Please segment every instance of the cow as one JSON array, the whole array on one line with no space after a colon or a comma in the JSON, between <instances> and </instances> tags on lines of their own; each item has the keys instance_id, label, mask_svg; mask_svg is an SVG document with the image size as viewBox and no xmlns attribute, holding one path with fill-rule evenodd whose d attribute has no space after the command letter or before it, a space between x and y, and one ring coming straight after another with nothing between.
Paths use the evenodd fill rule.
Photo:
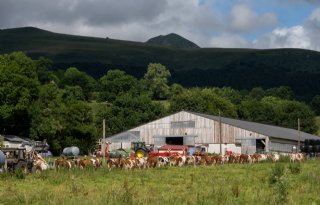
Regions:
<instances>
[{"instance_id":1,"label":"cow","mask_svg":"<svg viewBox=\"0 0 320 205\"><path fill-rule=\"evenodd\" d=\"M304 161L304 155L301 153L292 153L294 154L290 154L290 162L295 162L296 161L300 162Z\"/></svg>"},{"instance_id":2,"label":"cow","mask_svg":"<svg viewBox=\"0 0 320 205\"><path fill-rule=\"evenodd\" d=\"M229 157L229 163L235 163L239 162L240 158L240 154L231 154Z\"/></svg>"},{"instance_id":3,"label":"cow","mask_svg":"<svg viewBox=\"0 0 320 205\"><path fill-rule=\"evenodd\" d=\"M196 157L194 156L187 156L186 159L186 163L187 165L191 165L195 166L196 164Z\"/></svg>"},{"instance_id":4,"label":"cow","mask_svg":"<svg viewBox=\"0 0 320 205\"><path fill-rule=\"evenodd\" d=\"M36 169L35 170L37 173L41 171L49 169L49 166L47 162L43 159L41 155L40 156L37 152L33 152L32 155L33 161L33 165Z\"/></svg>"},{"instance_id":5,"label":"cow","mask_svg":"<svg viewBox=\"0 0 320 205\"><path fill-rule=\"evenodd\" d=\"M272 161L274 162L278 162L280 159L280 155L275 153L276 154L272 154Z\"/></svg>"},{"instance_id":6,"label":"cow","mask_svg":"<svg viewBox=\"0 0 320 205\"><path fill-rule=\"evenodd\" d=\"M135 159L125 158L121 158L120 163L121 161L122 167L123 168L127 170L132 170L136 165L136 161Z\"/></svg>"},{"instance_id":7,"label":"cow","mask_svg":"<svg viewBox=\"0 0 320 205\"><path fill-rule=\"evenodd\" d=\"M135 159L136 163L136 167L140 169L142 169L146 167L146 158L137 158Z\"/></svg>"},{"instance_id":8,"label":"cow","mask_svg":"<svg viewBox=\"0 0 320 205\"><path fill-rule=\"evenodd\" d=\"M268 155L266 154L260 154L259 162L266 161L268 159Z\"/></svg>"},{"instance_id":9,"label":"cow","mask_svg":"<svg viewBox=\"0 0 320 205\"><path fill-rule=\"evenodd\" d=\"M250 155L245 154L241 154L239 158L239 163L249 163L247 162L251 161L251 159Z\"/></svg>"},{"instance_id":10,"label":"cow","mask_svg":"<svg viewBox=\"0 0 320 205\"><path fill-rule=\"evenodd\" d=\"M54 163L55 167L57 171L61 169L62 168L64 168L70 170L74 167L72 162L64 158L58 158L60 159L56 159Z\"/></svg>"},{"instance_id":11,"label":"cow","mask_svg":"<svg viewBox=\"0 0 320 205\"><path fill-rule=\"evenodd\" d=\"M161 167L165 166L165 165L169 164L169 158L167 157L161 157L161 155L158 159L158 166Z\"/></svg>"},{"instance_id":12,"label":"cow","mask_svg":"<svg viewBox=\"0 0 320 205\"><path fill-rule=\"evenodd\" d=\"M155 168L157 166L158 160L156 156L149 156L147 159L147 163L146 164L147 168L151 168L149 167Z\"/></svg>"},{"instance_id":13,"label":"cow","mask_svg":"<svg viewBox=\"0 0 320 205\"><path fill-rule=\"evenodd\" d=\"M122 168L121 159L122 158L109 158L107 162L107 166L110 172L113 168Z\"/></svg>"}]
</instances>

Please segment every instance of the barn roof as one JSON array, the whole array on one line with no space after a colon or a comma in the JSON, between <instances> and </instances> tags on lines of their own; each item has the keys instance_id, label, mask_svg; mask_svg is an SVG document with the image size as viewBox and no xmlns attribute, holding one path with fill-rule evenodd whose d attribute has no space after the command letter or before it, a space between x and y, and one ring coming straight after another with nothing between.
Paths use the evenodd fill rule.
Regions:
<instances>
[{"instance_id":1,"label":"barn roof","mask_svg":"<svg viewBox=\"0 0 320 205\"><path fill-rule=\"evenodd\" d=\"M18 136L14 135L3 135L5 141L16 142L20 142L18 143L22 142L27 143L28 141Z\"/></svg>"},{"instance_id":2,"label":"barn roof","mask_svg":"<svg viewBox=\"0 0 320 205\"><path fill-rule=\"evenodd\" d=\"M279 138L297 141L298 139L298 131L294 129L287 128L271 125L253 122L235 119L229 118L221 117L221 121L222 123L227 124L244 129L251 131L271 137ZM199 113L186 111L192 114L216 121L220 121L219 116L216 116ZM300 131L301 141L303 141L306 139L316 139L320 140L320 137L318 136L307 133Z\"/></svg>"}]
</instances>

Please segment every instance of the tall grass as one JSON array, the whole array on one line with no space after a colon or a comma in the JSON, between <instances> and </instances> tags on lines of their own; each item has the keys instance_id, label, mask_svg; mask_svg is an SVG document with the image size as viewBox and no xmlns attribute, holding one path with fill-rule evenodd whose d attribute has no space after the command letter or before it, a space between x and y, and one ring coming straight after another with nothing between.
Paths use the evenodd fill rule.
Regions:
<instances>
[{"instance_id":1,"label":"tall grass","mask_svg":"<svg viewBox=\"0 0 320 205\"><path fill-rule=\"evenodd\" d=\"M185 204L279 204L283 203L292 204L320 204L320 178L319 174L320 164L319 160L305 162L301 165L299 173L292 174L289 167L289 163L285 162L275 165L271 163L251 164L229 164L221 166L177 167L166 167L158 169L136 170L129 171L121 170L114 170L110 172L104 167L96 171L91 169L70 171L62 170L58 172L51 170L37 174L27 175L24 179L20 179L13 174L0 175L0 204L66 204L70 205L91 204ZM290 186L286 187L282 182L268 183L272 175L283 177ZM287 194L284 200L280 200L278 193L284 190ZM284 168L275 168L276 165Z\"/></svg>"}]
</instances>

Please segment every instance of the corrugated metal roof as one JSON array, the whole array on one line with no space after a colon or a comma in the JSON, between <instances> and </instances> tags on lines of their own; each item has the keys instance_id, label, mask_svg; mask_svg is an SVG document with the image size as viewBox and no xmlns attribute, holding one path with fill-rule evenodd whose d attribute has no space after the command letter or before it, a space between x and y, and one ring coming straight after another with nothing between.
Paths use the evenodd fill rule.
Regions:
<instances>
[{"instance_id":1,"label":"corrugated metal roof","mask_svg":"<svg viewBox=\"0 0 320 205\"><path fill-rule=\"evenodd\" d=\"M30 142L18 136L12 135L3 135L4 139L11 142L23 142L27 143Z\"/></svg>"},{"instance_id":2,"label":"corrugated metal roof","mask_svg":"<svg viewBox=\"0 0 320 205\"><path fill-rule=\"evenodd\" d=\"M235 119L229 118L221 117L221 122L225 124L227 124L244 129L261 134L271 137L293 140L297 141L298 139L298 131L293 129L276 126L253 122ZM300 133L301 139L302 142L306 139L316 139L320 140L320 137L318 136L307 133L301 131ZM186 111L186 112L203 117L209 119L216 121L219 121L219 116L216 116L199 113Z\"/></svg>"}]
</instances>

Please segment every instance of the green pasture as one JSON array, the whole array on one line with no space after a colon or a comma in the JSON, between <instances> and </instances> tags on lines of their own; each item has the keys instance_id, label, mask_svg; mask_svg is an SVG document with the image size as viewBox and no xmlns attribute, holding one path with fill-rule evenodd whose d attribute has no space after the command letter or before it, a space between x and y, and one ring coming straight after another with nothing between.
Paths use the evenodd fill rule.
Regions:
<instances>
[{"instance_id":1,"label":"green pasture","mask_svg":"<svg viewBox=\"0 0 320 205\"><path fill-rule=\"evenodd\" d=\"M276 164L269 162L258 164L229 164L220 166L170 167L142 170L114 170L110 172L104 167L96 171L92 169L67 171L63 170L57 171L49 170L39 174L30 174L25 176L20 173L4 174L0 175L0 204L57 204L61 205L66 204L70 205L91 204L199 204L320 204L320 160L310 160L301 164L291 164L287 161Z\"/></svg>"}]
</instances>

